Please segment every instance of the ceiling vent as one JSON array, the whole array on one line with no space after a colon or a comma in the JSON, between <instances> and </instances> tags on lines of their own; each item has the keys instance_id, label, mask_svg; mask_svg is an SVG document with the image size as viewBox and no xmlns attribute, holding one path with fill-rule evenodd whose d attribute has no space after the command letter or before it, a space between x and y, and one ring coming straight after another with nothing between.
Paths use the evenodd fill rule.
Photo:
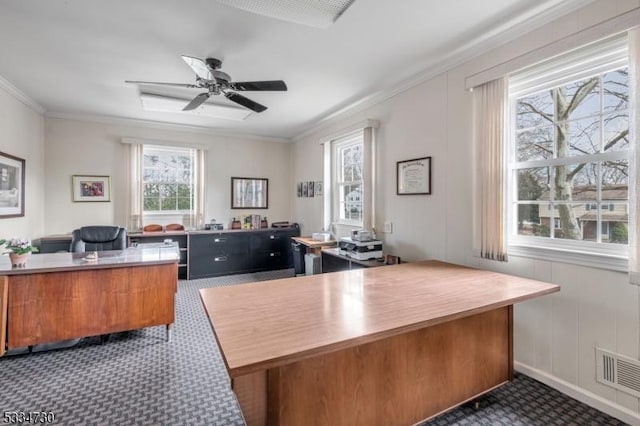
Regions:
<instances>
[{"instance_id":1,"label":"ceiling vent","mask_svg":"<svg viewBox=\"0 0 640 426\"><path fill-rule=\"evenodd\" d=\"M636 397L640 397L640 362L637 360L596 347L596 381L615 388Z\"/></svg>"},{"instance_id":2,"label":"ceiling vent","mask_svg":"<svg viewBox=\"0 0 640 426\"><path fill-rule=\"evenodd\" d=\"M189 103L189 99L176 98L162 95L150 94L142 92L140 95L142 106L145 111L158 112L164 112L185 114L237 121L243 121L253 112L249 109L206 102L195 109L183 112L183 108Z\"/></svg>"},{"instance_id":3,"label":"ceiling vent","mask_svg":"<svg viewBox=\"0 0 640 426\"><path fill-rule=\"evenodd\" d=\"M319 28L327 28L337 20L355 0L272 0L268 1L260 0L218 0L220 3L250 12L286 21Z\"/></svg>"}]
</instances>

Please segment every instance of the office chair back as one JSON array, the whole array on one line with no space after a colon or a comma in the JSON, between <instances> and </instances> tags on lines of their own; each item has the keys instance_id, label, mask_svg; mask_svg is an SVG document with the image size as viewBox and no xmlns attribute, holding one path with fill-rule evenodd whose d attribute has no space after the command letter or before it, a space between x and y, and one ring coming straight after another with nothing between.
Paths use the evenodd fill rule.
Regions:
<instances>
[{"instance_id":1,"label":"office chair back","mask_svg":"<svg viewBox=\"0 0 640 426\"><path fill-rule=\"evenodd\" d=\"M112 250L122 250L126 248L127 244L126 240L127 233L125 228L116 226L86 226L73 231L70 251L75 252L86 252Z\"/></svg>"}]
</instances>

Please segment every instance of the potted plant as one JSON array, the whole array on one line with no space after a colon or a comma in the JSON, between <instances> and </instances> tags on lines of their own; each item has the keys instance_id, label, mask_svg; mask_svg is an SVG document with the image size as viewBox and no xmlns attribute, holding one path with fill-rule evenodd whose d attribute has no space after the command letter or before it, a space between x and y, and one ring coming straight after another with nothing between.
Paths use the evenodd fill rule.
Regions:
<instances>
[{"instance_id":1,"label":"potted plant","mask_svg":"<svg viewBox=\"0 0 640 426\"><path fill-rule=\"evenodd\" d=\"M12 266L23 266L25 265L30 254L39 251L36 247L31 245L29 240L18 238L13 238L9 240L4 239L0 240L0 250L3 254L8 252Z\"/></svg>"}]
</instances>

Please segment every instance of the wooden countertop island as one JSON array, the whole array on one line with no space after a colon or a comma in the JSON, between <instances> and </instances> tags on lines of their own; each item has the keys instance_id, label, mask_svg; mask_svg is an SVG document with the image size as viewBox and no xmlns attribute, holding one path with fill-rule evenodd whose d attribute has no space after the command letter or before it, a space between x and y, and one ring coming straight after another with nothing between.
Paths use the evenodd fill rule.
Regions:
<instances>
[{"instance_id":1,"label":"wooden countertop island","mask_svg":"<svg viewBox=\"0 0 640 426\"><path fill-rule=\"evenodd\" d=\"M514 303L558 291L557 285L434 261L421 262L199 290L232 382L232 386L248 425L409 425L422 421L487 392L511 380L513 373L512 327Z\"/></svg>"},{"instance_id":2,"label":"wooden countertop island","mask_svg":"<svg viewBox=\"0 0 640 426\"><path fill-rule=\"evenodd\" d=\"M98 252L97 260L87 259L88 253L62 253L38 254L30 256L25 267L12 267L8 256L0 256L0 356L7 350L32 346L40 344L89 336L100 335L157 325L167 325L167 338L175 317L175 293L177 289L177 272L179 255L177 245L149 244L142 247L123 250Z\"/></svg>"}]
</instances>

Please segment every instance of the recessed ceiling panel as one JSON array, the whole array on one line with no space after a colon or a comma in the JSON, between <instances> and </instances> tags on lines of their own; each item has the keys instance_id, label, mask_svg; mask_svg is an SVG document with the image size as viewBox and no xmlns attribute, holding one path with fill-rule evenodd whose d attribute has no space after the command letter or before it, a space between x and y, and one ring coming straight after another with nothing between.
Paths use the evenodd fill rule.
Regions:
<instances>
[{"instance_id":1,"label":"recessed ceiling panel","mask_svg":"<svg viewBox=\"0 0 640 426\"><path fill-rule=\"evenodd\" d=\"M355 0L272 0L268 1L260 0L218 0L220 3L254 13L282 20L319 28L325 28L334 23Z\"/></svg>"}]
</instances>

